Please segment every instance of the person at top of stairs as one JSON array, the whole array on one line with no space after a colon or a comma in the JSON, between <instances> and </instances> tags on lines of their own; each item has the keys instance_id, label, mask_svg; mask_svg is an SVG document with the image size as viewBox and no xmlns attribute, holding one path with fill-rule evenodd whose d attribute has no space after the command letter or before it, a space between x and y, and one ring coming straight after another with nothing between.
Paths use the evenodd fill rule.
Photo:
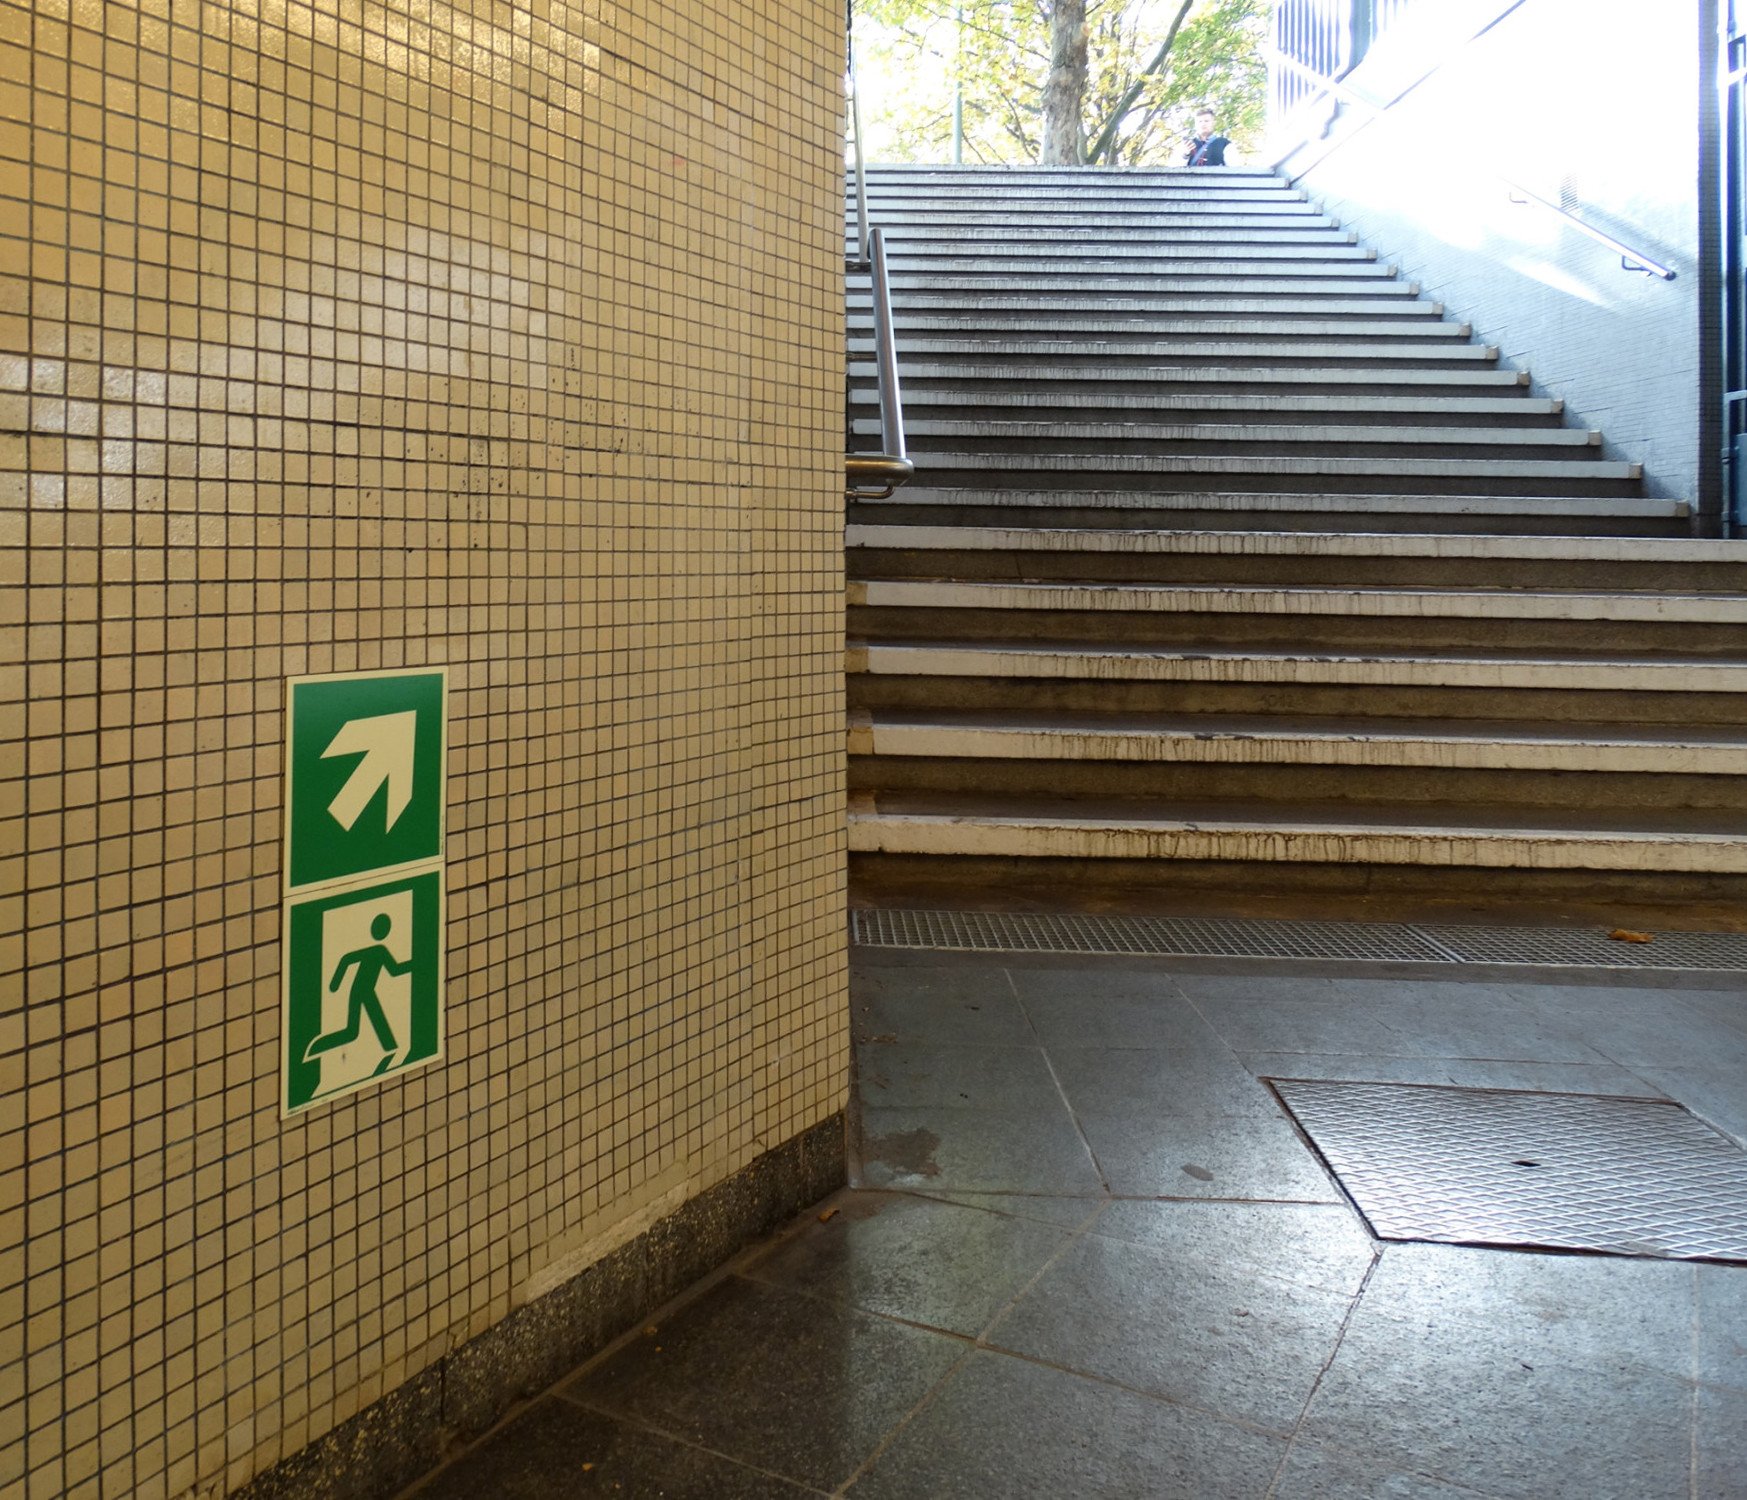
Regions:
<instances>
[{"instance_id":1,"label":"person at top of stairs","mask_svg":"<svg viewBox=\"0 0 1747 1500\"><path fill-rule=\"evenodd\" d=\"M1186 160L1187 166L1225 166L1225 150L1230 144L1230 139L1221 134L1215 134L1216 116L1212 109L1203 108L1195 115L1196 129Z\"/></svg>"}]
</instances>

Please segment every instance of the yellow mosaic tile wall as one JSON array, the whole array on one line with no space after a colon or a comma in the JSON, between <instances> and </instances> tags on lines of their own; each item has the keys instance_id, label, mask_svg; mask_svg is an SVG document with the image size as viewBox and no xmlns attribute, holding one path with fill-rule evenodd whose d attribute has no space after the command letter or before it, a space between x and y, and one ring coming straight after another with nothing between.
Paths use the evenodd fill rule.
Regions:
<instances>
[{"instance_id":1,"label":"yellow mosaic tile wall","mask_svg":"<svg viewBox=\"0 0 1747 1500\"><path fill-rule=\"evenodd\" d=\"M0 1498L221 1495L321 1434L681 1200L840 1108L845 1092L840 655L842 394L840 0L414 1L0 0L0 1085ZM450 668L447 1056L441 1064L283 1122L278 1107L281 749L287 676L440 663Z\"/></svg>"}]
</instances>

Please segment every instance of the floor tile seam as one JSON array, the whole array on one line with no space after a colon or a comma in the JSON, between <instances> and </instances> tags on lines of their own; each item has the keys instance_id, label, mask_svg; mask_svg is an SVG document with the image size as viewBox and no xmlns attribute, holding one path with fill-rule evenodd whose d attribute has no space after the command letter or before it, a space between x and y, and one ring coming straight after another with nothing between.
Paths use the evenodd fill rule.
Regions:
<instances>
[{"instance_id":1,"label":"floor tile seam","mask_svg":"<svg viewBox=\"0 0 1747 1500\"><path fill-rule=\"evenodd\" d=\"M1365 1294L1382 1261L1382 1251L1374 1246L1371 1259L1358 1287L1349 1297L1347 1307L1326 1357L1320 1365L1288 1434L1286 1451L1282 1455L1265 1493L1264 1500L1274 1500L1292 1448L1304 1431L1304 1424L1328 1371L1332 1367Z\"/></svg>"},{"instance_id":2,"label":"floor tile seam","mask_svg":"<svg viewBox=\"0 0 1747 1500\"><path fill-rule=\"evenodd\" d=\"M1283 1442L1290 1438L1288 1430L1153 1389L1135 1385L1101 1372L1063 1363L997 1343L979 1342L977 1352L1017 1362L1101 1386L1157 1405L1190 1412L1255 1435Z\"/></svg>"},{"instance_id":3,"label":"floor tile seam","mask_svg":"<svg viewBox=\"0 0 1747 1500\"><path fill-rule=\"evenodd\" d=\"M910 1425L926 1411L974 1357L977 1349L970 1345L928 1388L911 1408L901 1416L855 1467L830 1493L834 1497L843 1496L872 1471L882 1457Z\"/></svg>"},{"instance_id":4,"label":"floor tile seam","mask_svg":"<svg viewBox=\"0 0 1747 1500\"><path fill-rule=\"evenodd\" d=\"M812 1303L837 1308L856 1315L950 1340L955 1343L975 1347L976 1336L940 1325L865 1306L850 1296L811 1290L775 1280L766 1280L751 1274L749 1270L738 1273L739 1277L766 1291L800 1298Z\"/></svg>"},{"instance_id":5,"label":"floor tile seam","mask_svg":"<svg viewBox=\"0 0 1747 1500\"><path fill-rule=\"evenodd\" d=\"M1107 1200L1112 1203L1133 1202L1171 1204L1288 1206L1326 1208L1342 1208L1351 1213L1356 1213L1350 1202L1344 1198L1315 1199L1187 1194L1126 1194L1112 1192ZM1360 1215L1360 1224L1365 1223Z\"/></svg>"},{"instance_id":6,"label":"floor tile seam","mask_svg":"<svg viewBox=\"0 0 1747 1500\"><path fill-rule=\"evenodd\" d=\"M1048 1048L1044 1043L1010 969L1004 966L1002 970L1015 1003L1038 1044L1039 1050L1063 1107L1107 1197L1111 1191L1109 1176L1092 1145L1079 1116L1062 1083Z\"/></svg>"},{"instance_id":7,"label":"floor tile seam","mask_svg":"<svg viewBox=\"0 0 1747 1500\"><path fill-rule=\"evenodd\" d=\"M1042 1262L1027 1280L990 1317L980 1330L973 1341L978 1348L991 1349L990 1337L1059 1262L1089 1235L1111 1201L1106 1187L1106 1196L1077 1226L1068 1232L1062 1244Z\"/></svg>"},{"instance_id":8,"label":"floor tile seam","mask_svg":"<svg viewBox=\"0 0 1747 1500\"><path fill-rule=\"evenodd\" d=\"M641 1414L629 1412L560 1392L554 1392L555 1398L576 1409L611 1421L629 1429L655 1436L691 1451L704 1454L737 1469L776 1480L806 1495L825 1497L833 1493L786 1474L733 1456L688 1437Z\"/></svg>"},{"instance_id":9,"label":"floor tile seam","mask_svg":"<svg viewBox=\"0 0 1747 1500\"><path fill-rule=\"evenodd\" d=\"M1323 1048L1288 1049L1276 1048L1250 1050L1244 1055L1288 1058L1301 1057L1318 1057L1336 1059L1348 1057L1398 1063L1444 1064L1454 1063L1493 1064L1517 1066L1602 1068L1627 1066L1609 1057L1594 1061L1578 1058L1545 1058L1517 1057L1461 1052L1428 1053L1424 1052L1394 1052L1375 1050L1349 1053Z\"/></svg>"},{"instance_id":10,"label":"floor tile seam","mask_svg":"<svg viewBox=\"0 0 1747 1500\"><path fill-rule=\"evenodd\" d=\"M942 1189L941 1193L956 1193L958 1197L934 1196L919 1189L894 1189L869 1190L904 1194L918 1201L963 1208L1012 1220L1019 1223L1053 1229L1068 1234L1078 1233L1095 1214L1098 1208L1115 1200L1105 1195L1094 1198L1065 1194L1023 1194L999 1192L980 1194L976 1190ZM1067 1225L1057 1220L1043 1218L1019 1212L963 1201L967 1197L984 1196L1007 1198L1032 1197L1054 1201L1081 1202L1094 1207L1081 1224Z\"/></svg>"},{"instance_id":11,"label":"floor tile seam","mask_svg":"<svg viewBox=\"0 0 1747 1500\"><path fill-rule=\"evenodd\" d=\"M904 1194L935 1201L950 1202L954 1200L937 1197L941 1193L955 1193L965 1195L1025 1199L1083 1201L1094 1204L1113 1200L1114 1195L1102 1193L1095 1195L1058 1191L1044 1191L1033 1189L991 1189L968 1187L946 1187L930 1191L912 1187L856 1189L863 1192Z\"/></svg>"},{"instance_id":12,"label":"floor tile seam","mask_svg":"<svg viewBox=\"0 0 1747 1500\"><path fill-rule=\"evenodd\" d=\"M1161 1257L1170 1257L1173 1266L1193 1264L1200 1269L1217 1272L1227 1266L1248 1278L1258 1279L1273 1285L1344 1299L1352 1297L1356 1292L1347 1289L1286 1276L1247 1261L1224 1260L1094 1229L1088 1231L1088 1237L1145 1251ZM1372 1261L1376 1259L1377 1251L1372 1250Z\"/></svg>"}]
</instances>

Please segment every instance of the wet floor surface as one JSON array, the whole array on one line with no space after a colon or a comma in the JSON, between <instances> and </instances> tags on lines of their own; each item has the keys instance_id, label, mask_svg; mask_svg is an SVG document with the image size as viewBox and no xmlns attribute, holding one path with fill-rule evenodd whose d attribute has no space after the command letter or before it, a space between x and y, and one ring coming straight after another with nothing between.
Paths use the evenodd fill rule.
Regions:
<instances>
[{"instance_id":1,"label":"wet floor surface","mask_svg":"<svg viewBox=\"0 0 1747 1500\"><path fill-rule=\"evenodd\" d=\"M423 1500L569 1496L1150 1497L1699 1497L1747 1497L1747 1266L1375 1241L1260 1080L1267 1077L1348 1079L1672 1098L1738 1141L1747 1140L1747 983L1743 977L1493 969L1451 974L1408 967L860 953L853 988L859 1132L851 1150L854 1185L523 1411L414 1491Z\"/></svg>"}]
</instances>

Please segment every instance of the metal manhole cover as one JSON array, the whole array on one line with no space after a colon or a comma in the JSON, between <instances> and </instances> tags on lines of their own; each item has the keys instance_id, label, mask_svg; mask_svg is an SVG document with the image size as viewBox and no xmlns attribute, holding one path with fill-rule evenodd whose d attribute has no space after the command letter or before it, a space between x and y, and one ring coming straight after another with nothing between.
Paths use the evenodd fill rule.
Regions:
<instances>
[{"instance_id":1,"label":"metal manhole cover","mask_svg":"<svg viewBox=\"0 0 1747 1500\"><path fill-rule=\"evenodd\" d=\"M1747 1151L1672 1101L1410 1085L1270 1079L1275 1090L1380 1239L1567 1249L1636 1256L1747 1261Z\"/></svg>"}]
</instances>

